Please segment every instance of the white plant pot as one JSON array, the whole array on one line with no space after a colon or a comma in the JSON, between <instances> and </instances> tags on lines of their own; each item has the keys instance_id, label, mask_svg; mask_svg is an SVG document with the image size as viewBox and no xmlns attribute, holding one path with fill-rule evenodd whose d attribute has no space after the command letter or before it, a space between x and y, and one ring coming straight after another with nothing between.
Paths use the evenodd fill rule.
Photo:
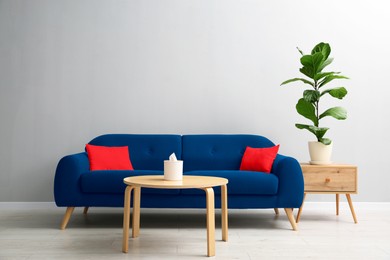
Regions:
<instances>
[{"instance_id":1,"label":"white plant pot","mask_svg":"<svg viewBox=\"0 0 390 260\"><path fill-rule=\"evenodd\" d=\"M331 164L331 157L332 153L333 141L332 143L328 145L324 145L323 143L315 141L312 141L308 143L309 147L310 158L311 158L310 164L315 164L320 165L327 164Z\"/></svg>"}]
</instances>

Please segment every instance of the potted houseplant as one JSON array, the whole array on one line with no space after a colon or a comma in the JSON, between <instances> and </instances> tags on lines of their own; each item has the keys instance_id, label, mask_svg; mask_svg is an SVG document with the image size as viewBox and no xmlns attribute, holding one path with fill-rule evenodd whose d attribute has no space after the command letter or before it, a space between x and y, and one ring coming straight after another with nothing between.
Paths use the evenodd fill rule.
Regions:
<instances>
[{"instance_id":1,"label":"potted houseplant","mask_svg":"<svg viewBox=\"0 0 390 260\"><path fill-rule=\"evenodd\" d=\"M314 47L310 54L305 54L298 48L297 48L301 55L300 62L302 66L299 70L307 78L293 78L285 81L280 85L284 85L293 82L299 82L310 88L303 91L303 95L298 101L296 105L296 109L298 113L312 122L312 124L296 124L295 126L300 129L306 129L315 135L317 141L313 142L309 142L309 150L312 164L329 164L331 161L332 141L328 138L324 137L329 128L320 125L320 121L325 117L332 117L339 120L345 120L347 117L347 112L345 108L341 107L333 107L326 109L320 105L320 101L329 96L338 99L342 99L347 95L347 90L343 87L325 88L326 85L334 80L341 79L348 79L347 77L340 74L340 72L324 72L323 70L332 63L333 59L329 57L331 50L330 44L321 42Z\"/></svg>"}]
</instances>

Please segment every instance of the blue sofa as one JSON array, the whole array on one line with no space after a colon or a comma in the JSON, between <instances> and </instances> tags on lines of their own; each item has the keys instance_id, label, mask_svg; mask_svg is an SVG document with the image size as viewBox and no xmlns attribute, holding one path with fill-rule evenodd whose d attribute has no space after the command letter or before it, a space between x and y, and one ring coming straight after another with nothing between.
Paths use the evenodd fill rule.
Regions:
<instances>
[{"instance_id":1,"label":"blue sofa","mask_svg":"<svg viewBox=\"0 0 390 260\"><path fill-rule=\"evenodd\" d=\"M65 215L61 224L61 229L65 229L75 207L84 207L84 214L91 207L123 207L125 185L122 180L127 176L163 174L163 162L174 152L179 159L184 161L184 175L195 175L224 177L228 179L228 209L257 209L272 208L278 215L278 208L284 208L293 229L297 229L292 212L292 208L299 208L303 200L304 188L303 175L299 164L296 159L278 154L272 166L271 174L248 171L239 171L241 160L246 147L270 147L275 145L270 140L264 137L255 135L183 135L109 134L94 138L88 144L106 146L128 146L134 171L90 171L88 158L86 152L65 156L59 162L56 170L54 184L54 193L56 205L60 207L67 207ZM142 193L141 208L204 208L206 202L204 192L196 189L151 189L143 188ZM215 206L220 208L220 188L215 188Z\"/></svg>"}]
</instances>

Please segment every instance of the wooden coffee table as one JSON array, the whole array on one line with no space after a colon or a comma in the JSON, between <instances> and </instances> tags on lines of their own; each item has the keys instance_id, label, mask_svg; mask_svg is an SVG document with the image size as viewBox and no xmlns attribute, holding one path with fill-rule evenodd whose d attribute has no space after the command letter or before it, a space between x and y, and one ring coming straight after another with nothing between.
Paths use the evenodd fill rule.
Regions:
<instances>
[{"instance_id":1,"label":"wooden coffee table","mask_svg":"<svg viewBox=\"0 0 390 260\"><path fill-rule=\"evenodd\" d=\"M166 181L162 175L150 175L146 176L126 177L123 182L128 185L125 191L124 204L123 233L123 244L122 251L127 254L128 250L129 233L130 213L131 192L134 191L133 208L132 237L135 238L139 235L140 223L140 206L141 188L174 189L186 189L195 188L204 190L206 194L207 233L207 256L215 256L215 214L214 191L212 187L221 186L221 204L222 226L222 241L228 241L228 221L227 198L227 186L228 180L224 178L203 176L183 176L183 181Z\"/></svg>"}]
</instances>

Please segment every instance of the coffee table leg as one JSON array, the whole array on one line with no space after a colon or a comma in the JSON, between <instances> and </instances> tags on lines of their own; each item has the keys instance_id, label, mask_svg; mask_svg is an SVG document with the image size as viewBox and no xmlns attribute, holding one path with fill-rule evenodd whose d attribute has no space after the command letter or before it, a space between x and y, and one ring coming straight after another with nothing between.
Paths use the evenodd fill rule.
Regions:
<instances>
[{"instance_id":1,"label":"coffee table leg","mask_svg":"<svg viewBox=\"0 0 390 260\"><path fill-rule=\"evenodd\" d=\"M133 210L133 222L132 237L134 238L138 236L139 236L140 222L140 207L141 187L135 187L134 190Z\"/></svg>"},{"instance_id":2,"label":"coffee table leg","mask_svg":"<svg viewBox=\"0 0 390 260\"><path fill-rule=\"evenodd\" d=\"M221 206L222 224L222 240L224 241L228 241L228 216L227 197L227 187L226 185L222 185L221 188Z\"/></svg>"},{"instance_id":3,"label":"coffee table leg","mask_svg":"<svg viewBox=\"0 0 390 260\"><path fill-rule=\"evenodd\" d=\"M127 254L128 250L129 230L130 214L130 206L131 196L131 192L133 188L132 186L127 186L125 191L124 200L124 207L123 226L123 236L122 251Z\"/></svg>"},{"instance_id":4,"label":"coffee table leg","mask_svg":"<svg viewBox=\"0 0 390 260\"><path fill-rule=\"evenodd\" d=\"M213 188L209 187L211 188L205 188L206 196L207 218L207 256L215 256L215 210L214 199L214 192Z\"/></svg>"}]
</instances>

